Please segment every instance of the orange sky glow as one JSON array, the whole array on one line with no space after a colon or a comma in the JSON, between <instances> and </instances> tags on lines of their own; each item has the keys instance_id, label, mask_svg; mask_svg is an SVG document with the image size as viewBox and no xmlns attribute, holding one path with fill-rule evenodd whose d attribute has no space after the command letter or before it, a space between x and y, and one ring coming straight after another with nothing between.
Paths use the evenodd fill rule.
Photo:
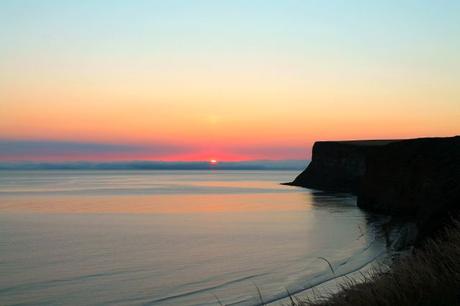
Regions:
<instances>
[{"instance_id":1,"label":"orange sky glow","mask_svg":"<svg viewBox=\"0 0 460 306\"><path fill-rule=\"evenodd\" d=\"M389 5L363 4L364 15L347 7L325 7L288 1L284 4L268 5L262 10L251 4L233 4L246 7L238 25L222 6L232 6L231 2L224 4L209 3L205 8L185 8L172 4L162 7L164 14L156 19L144 14L142 8L129 7L133 23L120 23L118 14L125 9L118 4L99 10L102 2L83 8L76 4L49 10L45 1L42 5L17 6L6 4L0 15L0 25L6 45L0 52L0 147L7 148L0 156L2 161L21 160L201 160L308 159L313 141L348 139L385 139L457 135L460 131L460 56L460 27L457 18L446 8L423 6L415 13L409 5L396 8ZM155 4L144 3L153 15ZM435 17L439 10L444 14L442 20Z\"/></svg>"}]
</instances>

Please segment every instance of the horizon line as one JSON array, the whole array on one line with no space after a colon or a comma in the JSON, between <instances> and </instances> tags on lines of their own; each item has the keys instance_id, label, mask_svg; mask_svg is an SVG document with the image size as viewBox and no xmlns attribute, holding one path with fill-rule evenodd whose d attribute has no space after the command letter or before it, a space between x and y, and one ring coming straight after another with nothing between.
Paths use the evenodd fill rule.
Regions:
<instances>
[{"instance_id":1,"label":"horizon line","mask_svg":"<svg viewBox=\"0 0 460 306\"><path fill-rule=\"evenodd\" d=\"M125 161L56 161L52 162L46 161L8 161L4 162L0 161L0 170L207 170L211 169L220 170L300 170L305 168L310 160L257 160L235 161L218 161L217 163L212 161L143 161L139 160Z\"/></svg>"}]
</instances>

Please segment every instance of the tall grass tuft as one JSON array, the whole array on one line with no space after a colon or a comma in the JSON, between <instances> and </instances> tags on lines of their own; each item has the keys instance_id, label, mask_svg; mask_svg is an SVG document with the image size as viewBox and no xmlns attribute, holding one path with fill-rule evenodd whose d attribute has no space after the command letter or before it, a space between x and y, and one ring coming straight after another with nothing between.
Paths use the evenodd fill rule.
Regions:
<instances>
[{"instance_id":1,"label":"tall grass tuft","mask_svg":"<svg viewBox=\"0 0 460 306\"><path fill-rule=\"evenodd\" d=\"M318 257L318 259L320 259L326 262L328 265L333 274L335 274L335 272L331 263L330 262L330 261L323 257Z\"/></svg>"},{"instance_id":2,"label":"tall grass tuft","mask_svg":"<svg viewBox=\"0 0 460 306\"><path fill-rule=\"evenodd\" d=\"M362 273L363 281L357 281L350 279L340 286L340 291L318 299L297 301L295 306L361 306L374 305L379 306L416 305L421 306L430 305L443 306L460 305L460 223L456 221L453 226L446 228L442 234L435 240L428 240L420 249L416 249L412 254L397 261L390 270L376 270L366 275Z\"/></svg>"}]
</instances>

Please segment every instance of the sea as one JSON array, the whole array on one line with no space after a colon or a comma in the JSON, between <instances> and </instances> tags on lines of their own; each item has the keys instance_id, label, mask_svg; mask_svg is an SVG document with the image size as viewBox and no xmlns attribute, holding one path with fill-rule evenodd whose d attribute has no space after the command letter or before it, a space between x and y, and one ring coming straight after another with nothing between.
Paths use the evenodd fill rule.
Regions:
<instances>
[{"instance_id":1,"label":"sea","mask_svg":"<svg viewBox=\"0 0 460 306\"><path fill-rule=\"evenodd\" d=\"M357 208L355 197L349 194L334 194L279 184L294 180L299 171L189 170L185 171L133 170L54 170L12 171L0 171L0 305L243 305L278 304L289 295L300 294L308 289L360 269L386 254L385 240L378 230L379 216L371 215Z\"/></svg>"}]
</instances>

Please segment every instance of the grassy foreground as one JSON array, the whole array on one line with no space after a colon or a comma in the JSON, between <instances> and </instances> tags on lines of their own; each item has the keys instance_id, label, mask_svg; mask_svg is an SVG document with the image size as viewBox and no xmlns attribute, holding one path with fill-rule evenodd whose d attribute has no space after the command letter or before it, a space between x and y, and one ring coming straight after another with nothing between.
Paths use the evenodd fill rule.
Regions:
<instances>
[{"instance_id":1,"label":"grassy foreground","mask_svg":"<svg viewBox=\"0 0 460 306\"><path fill-rule=\"evenodd\" d=\"M460 222L456 222L453 226L446 228L437 239L426 241L422 248L414 250L412 254L397 261L388 272L377 271L361 276L365 279L360 281L351 279L345 284L341 285L341 290L337 293L328 295L323 298L312 300L298 300L292 299L292 305L299 306L342 306L383 305L387 306L400 305L460 305Z\"/></svg>"}]
</instances>

